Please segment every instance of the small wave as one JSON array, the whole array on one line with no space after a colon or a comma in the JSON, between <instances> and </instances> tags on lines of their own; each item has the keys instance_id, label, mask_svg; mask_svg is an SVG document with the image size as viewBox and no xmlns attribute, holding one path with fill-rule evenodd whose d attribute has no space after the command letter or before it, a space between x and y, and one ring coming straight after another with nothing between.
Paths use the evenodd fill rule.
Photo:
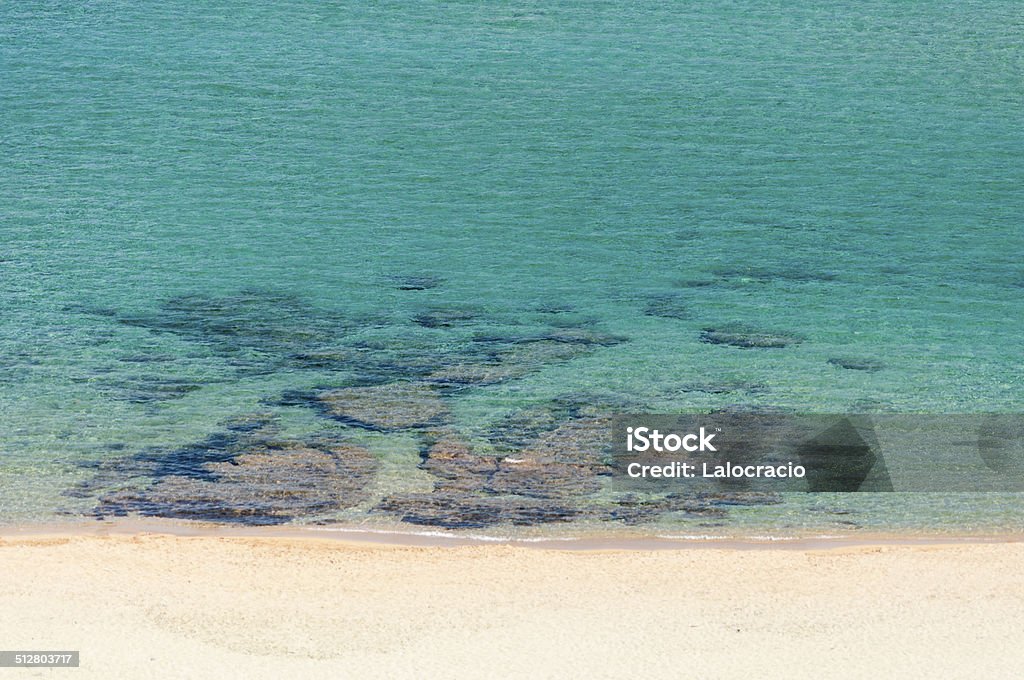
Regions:
<instances>
[{"instance_id":1,"label":"small wave","mask_svg":"<svg viewBox=\"0 0 1024 680\"><path fill-rule=\"evenodd\" d=\"M442 539L457 542L461 541L474 542L531 543L537 543L546 542L551 543L580 541L581 537L567 537L563 536L553 537L523 537L480 534L455 534L442 531L407 531L376 529L366 529L346 527L309 527L310 531L388 536Z\"/></svg>"}]
</instances>

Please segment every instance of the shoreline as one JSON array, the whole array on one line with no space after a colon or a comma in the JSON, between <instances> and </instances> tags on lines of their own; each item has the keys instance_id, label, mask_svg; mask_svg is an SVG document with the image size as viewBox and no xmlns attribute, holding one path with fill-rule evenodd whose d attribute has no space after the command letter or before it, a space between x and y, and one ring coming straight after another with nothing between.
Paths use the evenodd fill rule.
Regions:
<instances>
[{"instance_id":1,"label":"shoreline","mask_svg":"<svg viewBox=\"0 0 1024 680\"><path fill-rule=\"evenodd\" d=\"M583 551L621 550L628 551L707 549L740 550L821 550L881 546L929 546L1016 543L1024 543L1024 532L946 534L934 533L862 533L779 536L762 535L642 536L607 533L598 535L506 537L434 530L404 530L361 527L357 525L289 525L267 526L233 525L174 519L133 517L110 520L77 520L64 523L29 523L0 526L0 541L11 539L55 537L152 535L175 537L191 537L313 540L358 545L407 547L429 547L511 546L544 550Z\"/></svg>"}]
</instances>

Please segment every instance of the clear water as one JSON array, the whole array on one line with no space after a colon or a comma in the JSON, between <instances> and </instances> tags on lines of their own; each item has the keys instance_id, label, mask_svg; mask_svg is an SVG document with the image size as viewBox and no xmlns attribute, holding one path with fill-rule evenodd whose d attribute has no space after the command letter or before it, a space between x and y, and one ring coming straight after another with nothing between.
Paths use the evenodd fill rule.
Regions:
<instances>
[{"instance_id":1,"label":"clear water","mask_svg":"<svg viewBox=\"0 0 1024 680\"><path fill-rule=\"evenodd\" d=\"M1017 2L740 2L723 3L294 3L226 4L17 2L0 7L0 522L90 514L97 495L67 493L96 474L94 464L203 441L230 419L255 412L272 414L283 437L329 432L368 447L382 464L371 500L338 516L354 522L394 522L371 512L374 497L426 484L416 433L379 434L345 426L304 405L280 401L285 392L357 382L364 366L457 361L482 335L529 336L566 328L629 338L538 366L511 381L465 388L446 397L457 430L486 450L489 427L519 410L563 398L671 413L740 404L808 411L1016 412L1024 406L1024 224L1024 14ZM867 529L1024 529L1024 505L1017 496L795 498L781 505L737 509L722 523L770 533L795 527L842 528L840 516L809 507L842 505ZM701 330L734 321L804 340L781 349L745 349L701 342ZM881 371L848 370L827 361L838 356L881 362ZM296 355L347 351L348 361L315 367ZM666 520L636 531L708 533ZM448 325L425 327L422 314L461 313ZM181 314L183 295L201 310Z\"/></svg>"}]
</instances>

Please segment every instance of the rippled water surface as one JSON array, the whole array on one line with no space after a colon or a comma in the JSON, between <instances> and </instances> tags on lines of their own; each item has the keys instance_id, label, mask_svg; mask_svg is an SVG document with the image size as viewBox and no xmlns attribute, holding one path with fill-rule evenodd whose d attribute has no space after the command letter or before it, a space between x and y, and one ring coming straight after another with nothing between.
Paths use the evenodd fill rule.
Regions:
<instances>
[{"instance_id":1,"label":"rippled water surface","mask_svg":"<svg viewBox=\"0 0 1024 680\"><path fill-rule=\"evenodd\" d=\"M617 497L606 489L596 446L605 416L618 410L677 412L740 406L815 412L1019 412L1024 404L1020 339L1024 336L1024 46L1024 13L1017 2L740 2L723 3L220 3L6 3L0 16L0 521L137 513L259 523L330 521L526 533L550 525L662 533L932 529L956 531L1024 528L1024 506L1018 496L873 495L722 500Z\"/></svg>"}]
</instances>

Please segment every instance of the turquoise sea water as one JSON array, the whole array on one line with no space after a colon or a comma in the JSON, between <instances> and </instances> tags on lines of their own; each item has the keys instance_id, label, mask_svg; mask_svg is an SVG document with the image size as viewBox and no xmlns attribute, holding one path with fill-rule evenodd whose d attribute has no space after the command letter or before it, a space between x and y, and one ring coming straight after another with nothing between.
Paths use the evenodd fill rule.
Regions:
<instances>
[{"instance_id":1,"label":"turquoise sea water","mask_svg":"<svg viewBox=\"0 0 1024 680\"><path fill-rule=\"evenodd\" d=\"M346 443L370 451L373 471L352 504L293 515L296 522L327 518L379 526L404 525L390 497L407 493L402 509L429 498L434 480L422 457L436 434L415 426L382 433L327 417L317 397L334 388L430 384L444 405L444 429L483 457L509 455L571 419L623 409L667 413L740 406L811 412L1019 413L1024 405L1024 115L1024 9L1012 1L910 2L546 3L96 3L18 2L0 7L0 522L92 516L114 489L147 488L187 451L206 450L215 458L276 449L268 441ZM1024 528L1024 504L1017 495L798 497L712 515L670 513L627 530L673 534L924 529L959 531ZM501 379L429 382L430 371L483 365L503 369ZM745 348L708 341L708 332L737 326L746 339L770 336L786 346ZM188 498L149 493L157 514ZM501 521L481 527L494 533L535 531ZM594 525L609 532L628 526L604 515Z\"/></svg>"}]
</instances>

